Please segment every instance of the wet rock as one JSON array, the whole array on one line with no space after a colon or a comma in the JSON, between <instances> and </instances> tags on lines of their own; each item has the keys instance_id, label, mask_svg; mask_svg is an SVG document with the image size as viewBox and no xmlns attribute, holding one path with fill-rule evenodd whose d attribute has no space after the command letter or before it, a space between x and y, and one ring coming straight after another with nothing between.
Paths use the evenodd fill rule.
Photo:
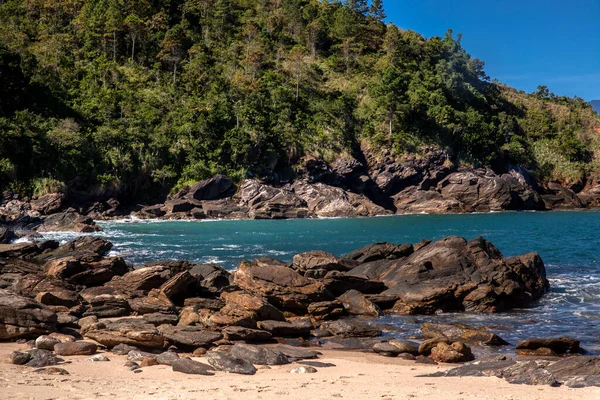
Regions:
<instances>
[{"instance_id":1,"label":"wet rock","mask_svg":"<svg viewBox=\"0 0 600 400\"><path fill-rule=\"evenodd\" d=\"M203 347L208 346L224 337L221 333L207 330L201 327L189 326L179 326L161 325L158 329L162 336L169 340L170 342L192 347Z\"/></svg>"},{"instance_id":2,"label":"wet rock","mask_svg":"<svg viewBox=\"0 0 600 400\"><path fill-rule=\"evenodd\" d=\"M46 350L53 351L56 344L61 343L61 341L55 338L46 335L42 335L35 340L35 344L36 348Z\"/></svg>"},{"instance_id":3,"label":"wet rock","mask_svg":"<svg viewBox=\"0 0 600 400\"><path fill-rule=\"evenodd\" d=\"M310 319L299 319L291 322L283 321L277 321L267 320L258 322L258 327L263 330L267 331L277 337L309 337L313 326Z\"/></svg>"},{"instance_id":4,"label":"wet rock","mask_svg":"<svg viewBox=\"0 0 600 400\"><path fill-rule=\"evenodd\" d=\"M373 351L381 355L388 357L395 357L402 353L402 351L398 348L388 343L377 343L372 347Z\"/></svg>"},{"instance_id":5,"label":"wet rock","mask_svg":"<svg viewBox=\"0 0 600 400\"><path fill-rule=\"evenodd\" d=\"M173 362L172 367L173 371L188 374L204 375L209 376L214 375L214 368L208 365L192 360L189 358L183 358Z\"/></svg>"},{"instance_id":6,"label":"wet rock","mask_svg":"<svg viewBox=\"0 0 600 400\"><path fill-rule=\"evenodd\" d=\"M334 335L348 338L349 337L376 337L381 336L382 332L379 328L357 320L338 320L336 321L326 322L321 325L321 329L327 330L333 333Z\"/></svg>"},{"instance_id":7,"label":"wet rock","mask_svg":"<svg viewBox=\"0 0 600 400\"><path fill-rule=\"evenodd\" d=\"M517 350L524 351L536 351L542 349L549 349L552 353L547 355L559 355L569 353L582 353L583 351L580 347L580 341L576 339L567 337L561 337L557 338L534 338L523 340L516 345Z\"/></svg>"},{"instance_id":8,"label":"wet rock","mask_svg":"<svg viewBox=\"0 0 600 400\"><path fill-rule=\"evenodd\" d=\"M234 357L228 354L223 353L214 351L209 351L206 355L209 364L218 370L233 373L247 375L253 375L256 373L256 369L250 362L240 359Z\"/></svg>"},{"instance_id":9,"label":"wet rock","mask_svg":"<svg viewBox=\"0 0 600 400\"><path fill-rule=\"evenodd\" d=\"M451 344L440 342L431 350L431 358L438 362L449 363L458 363L470 361L474 359L473 355L470 348L462 342L455 342Z\"/></svg>"},{"instance_id":10,"label":"wet rock","mask_svg":"<svg viewBox=\"0 0 600 400\"><path fill-rule=\"evenodd\" d=\"M334 301L330 301L311 303L308 307L308 312L311 317L318 321L327 320L333 320L338 319L348 314L347 313L341 302L337 300L332 300Z\"/></svg>"},{"instance_id":11,"label":"wet rock","mask_svg":"<svg viewBox=\"0 0 600 400\"><path fill-rule=\"evenodd\" d=\"M338 297L338 299L349 314L355 315L378 316L383 314L380 308L365 297L363 294L356 290L350 290Z\"/></svg>"},{"instance_id":12,"label":"wet rock","mask_svg":"<svg viewBox=\"0 0 600 400\"><path fill-rule=\"evenodd\" d=\"M332 300L331 294L325 290L323 283L303 277L291 268L272 265L264 265L260 266L255 263L244 261L239 264L234 276L234 284L247 291L266 298L269 302L281 310L288 310L305 311L310 303L321 301Z\"/></svg>"},{"instance_id":13,"label":"wet rock","mask_svg":"<svg viewBox=\"0 0 600 400\"><path fill-rule=\"evenodd\" d=\"M177 353L171 351L167 351L160 354L156 357L156 360L158 364L172 366L175 362L179 360L180 358Z\"/></svg>"},{"instance_id":14,"label":"wet rock","mask_svg":"<svg viewBox=\"0 0 600 400\"><path fill-rule=\"evenodd\" d=\"M463 324L448 324L424 323L421 327L422 334L426 338L441 338L446 339L452 342L459 341L472 344L479 344L493 346L507 345L508 343L497 335L486 331L485 329L477 328Z\"/></svg>"},{"instance_id":15,"label":"wet rock","mask_svg":"<svg viewBox=\"0 0 600 400\"><path fill-rule=\"evenodd\" d=\"M4 289L0 289L0 340L14 339L24 337L36 336L54 331L56 326L57 317L56 313L39 303Z\"/></svg>"},{"instance_id":16,"label":"wet rock","mask_svg":"<svg viewBox=\"0 0 600 400\"><path fill-rule=\"evenodd\" d=\"M135 346L131 346L126 344L118 344L111 349L111 352L118 355L126 355L130 353L131 351L138 350Z\"/></svg>"},{"instance_id":17,"label":"wet rock","mask_svg":"<svg viewBox=\"0 0 600 400\"><path fill-rule=\"evenodd\" d=\"M309 373L316 373L317 371L317 369L313 367L309 366L305 367L303 366L301 367L295 368L291 370L290 369L290 373L300 374Z\"/></svg>"},{"instance_id":18,"label":"wet rock","mask_svg":"<svg viewBox=\"0 0 600 400\"><path fill-rule=\"evenodd\" d=\"M70 343L59 343L54 346L54 351L56 355L63 356L88 355L94 355L97 351L97 345L93 343L89 342L74 342Z\"/></svg>"},{"instance_id":19,"label":"wet rock","mask_svg":"<svg viewBox=\"0 0 600 400\"><path fill-rule=\"evenodd\" d=\"M288 358L282 352L265 347L246 344L236 343L231 349L230 353L233 357L244 360L256 365L279 365L288 364L289 362Z\"/></svg>"},{"instance_id":20,"label":"wet rock","mask_svg":"<svg viewBox=\"0 0 600 400\"><path fill-rule=\"evenodd\" d=\"M269 340L273 335L269 332L264 330L254 329L236 326L231 326L223 328L222 332L225 339L234 341L237 340L241 340L249 342L264 342Z\"/></svg>"},{"instance_id":21,"label":"wet rock","mask_svg":"<svg viewBox=\"0 0 600 400\"><path fill-rule=\"evenodd\" d=\"M512 308L525 306L541 296L549 287L542 261L537 254L525 257L532 262L524 262L514 259L504 259L499 251L490 243L481 238L477 238L469 242L459 237L449 237L425 246L408 257L393 263L380 273L379 278L389 289L381 293L387 295L397 295L401 298L392 309L399 313L407 314L462 310L474 312L497 312Z\"/></svg>"},{"instance_id":22,"label":"wet rock","mask_svg":"<svg viewBox=\"0 0 600 400\"><path fill-rule=\"evenodd\" d=\"M24 352L15 351L10 354L10 361L12 364L19 365L23 365L30 361L31 357L30 353Z\"/></svg>"},{"instance_id":23,"label":"wet rock","mask_svg":"<svg viewBox=\"0 0 600 400\"><path fill-rule=\"evenodd\" d=\"M41 224L40 224L34 229L39 232L50 232L65 231L87 233L101 231L101 228L94 222L92 218L78 214L78 213L67 210L62 212L56 213L48 216L43 219Z\"/></svg>"}]
</instances>

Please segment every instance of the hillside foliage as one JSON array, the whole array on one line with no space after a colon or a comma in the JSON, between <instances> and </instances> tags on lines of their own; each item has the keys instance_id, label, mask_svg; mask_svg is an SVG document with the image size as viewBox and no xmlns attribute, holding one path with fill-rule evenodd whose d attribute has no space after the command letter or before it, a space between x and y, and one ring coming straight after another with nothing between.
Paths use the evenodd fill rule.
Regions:
<instances>
[{"instance_id":1,"label":"hillside foliage","mask_svg":"<svg viewBox=\"0 0 600 400\"><path fill-rule=\"evenodd\" d=\"M113 188L133 198L146 192L167 191L220 172L239 179L250 175L278 181L292 177L292 168L305 156L315 156L330 161L342 153L353 154L363 139L400 157L433 146L448 148L461 163L501 170L511 163L525 164L542 179L576 181L596 167L599 147L594 130L600 123L597 115L584 100L554 96L544 87L529 95L488 80L482 61L471 57L461 45L461 35L428 38L386 23L382 0L254 0L2 0L0 8L0 188L27 194L68 188L93 192Z\"/></svg>"}]
</instances>

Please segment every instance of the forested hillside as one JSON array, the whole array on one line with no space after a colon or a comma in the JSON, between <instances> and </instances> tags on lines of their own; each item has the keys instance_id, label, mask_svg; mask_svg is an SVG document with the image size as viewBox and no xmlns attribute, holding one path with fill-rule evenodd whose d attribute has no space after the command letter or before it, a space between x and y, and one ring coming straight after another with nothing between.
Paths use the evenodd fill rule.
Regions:
<instances>
[{"instance_id":1,"label":"forested hillside","mask_svg":"<svg viewBox=\"0 0 600 400\"><path fill-rule=\"evenodd\" d=\"M542 86L533 94L520 93L486 77L483 61L472 58L461 45L460 36L448 31L445 37L426 38L384 22L383 1L255 0L1 0L0 11L0 188L31 194L66 188L89 191L117 190L133 199L142 192L167 192L220 172L235 178L254 176L274 182L293 178L293 167L306 157L317 157L331 162L337 155L354 153L362 140L389 151L399 158L431 146L447 149L461 163L503 170L509 164L524 164L540 179L576 182L597 167L599 143L594 127L600 126L600 118L584 100L555 96Z\"/></svg>"}]
</instances>

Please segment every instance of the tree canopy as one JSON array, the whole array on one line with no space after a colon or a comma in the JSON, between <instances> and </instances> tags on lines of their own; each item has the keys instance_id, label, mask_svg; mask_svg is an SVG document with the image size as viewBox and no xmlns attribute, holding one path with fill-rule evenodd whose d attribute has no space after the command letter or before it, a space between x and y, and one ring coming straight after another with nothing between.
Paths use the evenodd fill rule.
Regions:
<instances>
[{"instance_id":1,"label":"tree canopy","mask_svg":"<svg viewBox=\"0 0 600 400\"><path fill-rule=\"evenodd\" d=\"M399 157L433 145L449 149L460 162L502 169L511 163L525 164L543 179L577 180L596 165L596 140L592 127L600 125L597 116L583 100L554 96L545 86L528 96L487 78L483 62L470 56L461 45L461 37L450 31L443 37L424 38L420 34L385 23L383 1L256 0L4 0L0 8L0 188L26 193L45 191L58 186L91 191L113 186L132 198L146 192L167 191L220 172L239 179L248 176L282 180L290 177L292 167L308 155L330 160L343 153L354 153L363 139L389 150Z\"/></svg>"}]
</instances>

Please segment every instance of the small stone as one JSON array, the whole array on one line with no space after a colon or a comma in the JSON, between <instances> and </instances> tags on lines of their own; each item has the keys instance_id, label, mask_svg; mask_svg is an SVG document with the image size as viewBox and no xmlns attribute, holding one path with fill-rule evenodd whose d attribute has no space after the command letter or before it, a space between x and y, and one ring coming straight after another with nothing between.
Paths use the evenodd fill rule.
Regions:
<instances>
[{"instance_id":1,"label":"small stone","mask_svg":"<svg viewBox=\"0 0 600 400\"><path fill-rule=\"evenodd\" d=\"M172 366L173 362L174 362L180 359L180 358L177 353L171 351L167 351L158 355L156 358L156 360L159 364Z\"/></svg>"},{"instance_id":2,"label":"small stone","mask_svg":"<svg viewBox=\"0 0 600 400\"><path fill-rule=\"evenodd\" d=\"M290 373L298 374L311 373L316 373L317 371L317 369L313 367L310 366L306 367L302 366L302 367L292 369L291 371L290 369Z\"/></svg>"},{"instance_id":3,"label":"small stone","mask_svg":"<svg viewBox=\"0 0 600 400\"><path fill-rule=\"evenodd\" d=\"M51 337L46 335L43 335L38 337L35 341L35 346L36 348L46 350L53 351L56 344L61 343L59 339Z\"/></svg>"},{"instance_id":4,"label":"small stone","mask_svg":"<svg viewBox=\"0 0 600 400\"><path fill-rule=\"evenodd\" d=\"M124 365L124 366L129 368L134 367L139 367L139 364L135 363L137 362L131 361L127 361Z\"/></svg>"},{"instance_id":5,"label":"small stone","mask_svg":"<svg viewBox=\"0 0 600 400\"><path fill-rule=\"evenodd\" d=\"M200 348L195 349L192 354L192 356L196 357L200 357L206 354L207 353L207 349L205 348L200 347Z\"/></svg>"},{"instance_id":6,"label":"small stone","mask_svg":"<svg viewBox=\"0 0 600 400\"><path fill-rule=\"evenodd\" d=\"M143 371L142 369L138 367L138 368L133 370L134 373L142 373Z\"/></svg>"},{"instance_id":7,"label":"small stone","mask_svg":"<svg viewBox=\"0 0 600 400\"><path fill-rule=\"evenodd\" d=\"M12 364L19 365L23 365L30 361L31 357L32 356L28 353L15 351L10 354L10 359Z\"/></svg>"},{"instance_id":8,"label":"small stone","mask_svg":"<svg viewBox=\"0 0 600 400\"><path fill-rule=\"evenodd\" d=\"M112 348L111 352L118 355L126 355L130 353L130 352L134 350L138 350L136 347L121 343L117 345Z\"/></svg>"},{"instance_id":9,"label":"small stone","mask_svg":"<svg viewBox=\"0 0 600 400\"><path fill-rule=\"evenodd\" d=\"M34 370L33 372L36 373L48 375L69 375L69 372L64 369L55 367L52 367L48 368L43 368Z\"/></svg>"},{"instance_id":10,"label":"small stone","mask_svg":"<svg viewBox=\"0 0 600 400\"><path fill-rule=\"evenodd\" d=\"M92 362L103 362L110 361L110 359L104 355L100 354L96 355L87 359L87 361Z\"/></svg>"}]
</instances>

